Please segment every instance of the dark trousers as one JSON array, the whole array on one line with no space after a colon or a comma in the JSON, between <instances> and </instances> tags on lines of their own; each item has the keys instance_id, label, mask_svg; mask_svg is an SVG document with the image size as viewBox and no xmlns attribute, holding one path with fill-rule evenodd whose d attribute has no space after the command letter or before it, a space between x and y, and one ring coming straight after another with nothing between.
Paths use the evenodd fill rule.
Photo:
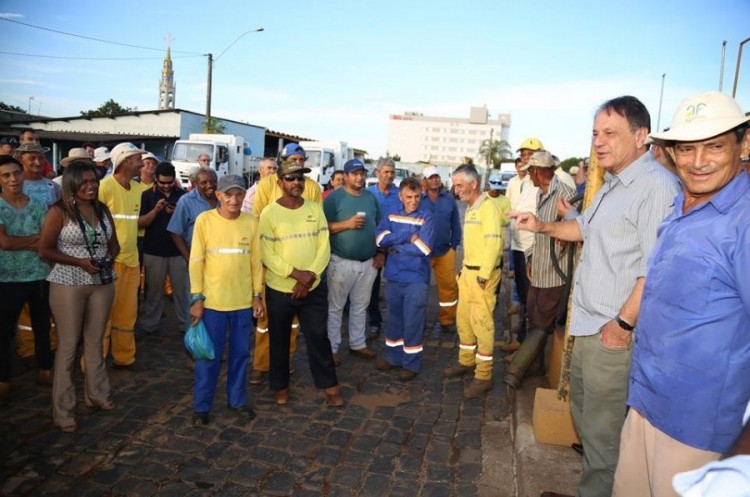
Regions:
<instances>
[{"instance_id":1,"label":"dark trousers","mask_svg":"<svg viewBox=\"0 0 750 497\"><path fill-rule=\"evenodd\" d=\"M526 260L524 251L512 250L512 257L514 272L514 279L519 300L522 310L521 315L521 325L518 332L518 341L522 343L526 336L526 310L529 286L530 286L526 273Z\"/></svg>"},{"instance_id":2,"label":"dark trousers","mask_svg":"<svg viewBox=\"0 0 750 497\"><path fill-rule=\"evenodd\" d=\"M382 268L377 270L377 275L372 287L370 301L368 308L369 326L374 327L380 327L382 323L382 318L380 310L380 292Z\"/></svg>"},{"instance_id":3,"label":"dark trousers","mask_svg":"<svg viewBox=\"0 0 750 497\"><path fill-rule=\"evenodd\" d=\"M0 382L9 382L11 378L11 362L12 356L11 343L16 329L18 318L24 305L28 301L31 324L34 335L35 353L38 369L47 370L51 369L53 360L50 343L50 323L51 313L49 305L49 283L44 280L26 282L0 282L0 327Z\"/></svg>"},{"instance_id":4,"label":"dark trousers","mask_svg":"<svg viewBox=\"0 0 750 497\"><path fill-rule=\"evenodd\" d=\"M298 316L300 329L305 339L309 364L315 386L320 389L329 388L338 384L332 352L327 330L328 306L326 282L322 282L302 299L293 299L291 293L283 293L266 286L266 307L268 314L270 354L270 372L269 377L271 390L278 391L289 387L289 363L290 333L293 317Z\"/></svg>"}]
</instances>

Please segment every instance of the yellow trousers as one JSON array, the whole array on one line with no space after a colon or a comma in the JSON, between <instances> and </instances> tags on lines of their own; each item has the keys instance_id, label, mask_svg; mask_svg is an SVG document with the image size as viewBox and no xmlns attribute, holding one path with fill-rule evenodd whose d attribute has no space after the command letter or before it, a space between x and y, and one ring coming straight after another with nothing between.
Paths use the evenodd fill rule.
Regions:
<instances>
[{"instance_id":1,"label":"yellow trousers","mask_svg":"<svg viewBox=\"0 0 750 497\"><path fill-rule=\"evenodd\" d=\"M254 336L253 369L262 372L270 372L270 342L268 332L268 321L265 294L265 285L262 297L264 312L263 317L258 320ZM299 325L298 318L295 316L293 321L290 340L290 365L296 352Z\"/></svg>"},{"instance_id":2,"label":"yellow trousers","mask_svg":"<svg viewBox=\"0 0 750 497\"><path fill-rule=\"evenodd\" d=\"M117 275L115 282L115 297L105 331L103 342L103 354L106 359L111 346L112 357L115 364L122 365L129 365L135 362L136 347L134 329L138 311L138 290L140 279L140 267L129 267L117 261L114 264L114 270Z\"/></svg>"},{"instance_id":3,"label":"yellow trousers","mask_svg":"<svg viewBox=\"0 0 750 497\"><path fill-rule=\"evenodd\" d=\"M455 269L455 250L451 248L442 256L430 258L437 286L439 306L439 320L440 324L445 326L454 324L456 321L456 312L458 301L458 286L456 282Z\"/></svg>"},{"instance_id":4,"label":"yellow trousers","mask_svg":"<svg viewBox=\"0 0 750 497\"><path fill-rule=\"evenodd\" d=\"M478 271L463 267L458 278L459 300L457 308L457 329L459 337L459 364L469 367L476 366L475 373L476 379L489 380L492 376L494 341L495 329L494 325L493 312L496 302L496 290L501 280L501 271L498 267L493 271L483 290L477 281Z\"/></svg>"},{"instance_id":5,"label":"yellow trousers","mask_svg":"<svg viewBox=\"0 0 750 497\"><path fill-rule=\"evenodd\" d=\"M28 304L25 304L23 307L17 323L17 334L16 338L18 355L22 358L34 357L35 353L34 337L33 330L31 326ZM57 346L57 332L54 319L51 320L50 337L51 348L54 352Z\"/></svg>"}]
</instances>

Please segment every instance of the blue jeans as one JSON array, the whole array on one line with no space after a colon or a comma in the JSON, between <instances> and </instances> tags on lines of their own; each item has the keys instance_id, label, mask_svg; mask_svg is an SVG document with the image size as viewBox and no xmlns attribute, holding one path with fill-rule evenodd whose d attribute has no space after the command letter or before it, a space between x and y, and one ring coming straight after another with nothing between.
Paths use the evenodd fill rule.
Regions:
<instances>
[{"instance_id":1,"label":"blue jeans","mask_svg":"<svg viewBox=\"0 0 750 497\"><path fill-rule=\"evenodd\" d=\"M211 411L217 382L220 373L222 357L228 328L229 338L227 368L227 396L229 408L239 408L247 406L247 372L252 332L252 312L250 308L231 311L218 311L210 309L205 309L202 319L214 345L215 355L213 360L196 360L194 387L194 413L206 413Z\"/></svg>"},{"instance_id":2,"label":"blue jeans","mask_svg":"<svg viewBox=\"0 0 750 497\"><path fill-rule=\"evenodd\" d=\"M391 364L415 372L419 372L422 366L423 350L423 334L425 325L428 288L428 283L402 283L389 281L386 286L386 296L388 319L386 331L387 361Z\"/></svg>"}]
</instances>

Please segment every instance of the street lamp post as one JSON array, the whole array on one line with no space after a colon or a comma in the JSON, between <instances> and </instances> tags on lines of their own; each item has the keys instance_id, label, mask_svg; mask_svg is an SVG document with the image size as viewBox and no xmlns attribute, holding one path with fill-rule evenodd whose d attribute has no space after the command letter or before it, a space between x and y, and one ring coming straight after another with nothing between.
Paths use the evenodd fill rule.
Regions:
<instances>
[{"instance_id":1,"label":"street lamp post","mask_svg":"<svg viewBox=\"0 0 750 497\"><path fill-rule=\"evenodd\" d=\"M733 90L732 94L733 98L736 97L736 93L737 89L739 73L742 55L743 45L749 41L750 41L750 38L748 38L739 43L738 55L735 73L734 81Z\"/></svg>"},{"instance_id":2,"label":"street lamp post","mask_svg":"<svg viewBox=\"0 0 750 497\"><path fill-rule=\"evenodd\" d=\"M204 131L207 133L210 127L211 115L212 85L212 71L213 63L219 60L220 57L242 38L248 34L258 32L264 31L264 28L259 28L251 30L245 32L240 35L231 43L214 59L212 53L205 54L208 60L207 77L206 115L204 127Z\"/></svg>"},{"instance_id":3,"label":"street lamp post","mask_svg":"<svg viewBox=\"0 0 750 497\"><path fill-rule=\"evenodd\" d=\"M27 112L30 116L31 112L31 101L34 100L35 100L35 98L34 96L30 96L28 102L28 108Z\"/></svg>"}]
</instances>

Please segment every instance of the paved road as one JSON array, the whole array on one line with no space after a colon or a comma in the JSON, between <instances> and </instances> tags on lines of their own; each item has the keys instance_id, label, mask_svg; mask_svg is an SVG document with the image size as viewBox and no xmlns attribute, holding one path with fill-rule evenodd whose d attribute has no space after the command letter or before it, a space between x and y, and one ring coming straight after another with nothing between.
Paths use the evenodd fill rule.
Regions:
<instances>
[{"instance_id":1,"label":"paved road","mask_svg":"<svg viewBox=\"0 0 750 497\"><path fill-rule=\"evenodd\" d=\"M221 378L210 426L196 428L191 422L192 372L187 369L180 336L168 317L156 336L138 336L138 363L147 369L136 372L109 370L117 409L106 413L89 409L82 405L82 376L78 374L78 432L64 435L51 424L50 389L35 386L33 371L14 376L12 402L0 408L0 492L4 495L162 495L409 496L513 495L511 467L510 456L503 459L509 409L502 380L502 361L497 354L494 390L483 399L463 400L461 393L465 379L443 380L441 370L457 357L456 336L439 332L435 289L432 285L423 370L416 379L404 385L393 374L375 371L372 362L346 355L338 371L346 406L339 410L328 408L312 383L302 339L295 363L297 371L292 378L292 400L288 406L278 408L267 385L249 387L250 397L258 415L251 423L233 417L227 407ZM382 336L373 346L382 355L384 348ZM501 314L498 309L497 337L502 336Z\"/></svg>"}]
</instances>

